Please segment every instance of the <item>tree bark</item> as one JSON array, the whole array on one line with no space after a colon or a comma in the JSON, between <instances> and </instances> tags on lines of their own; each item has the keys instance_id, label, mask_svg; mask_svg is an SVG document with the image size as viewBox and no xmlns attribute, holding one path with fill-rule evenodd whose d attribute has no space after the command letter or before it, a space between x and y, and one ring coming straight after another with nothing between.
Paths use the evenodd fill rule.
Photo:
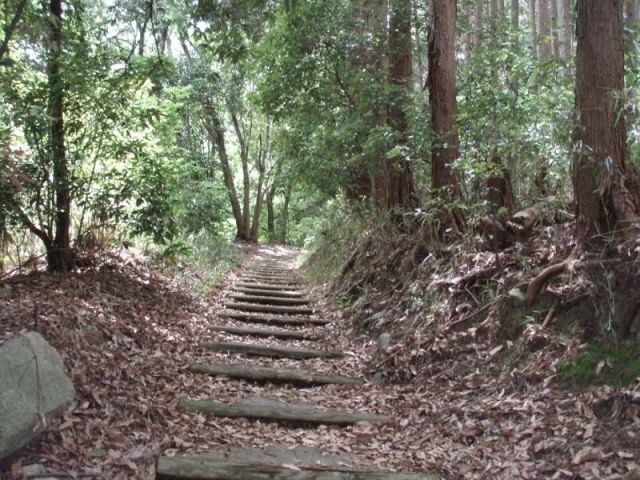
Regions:
<instances>
[{"instance_id":1,"label":"tree bark","mask_svg":"<svg viewBox=\"0 0 640 480\"><path fill-rule=\"evenodd\" d=\"M432 0L431 28L429 35L429 69L428 84L432 124L435 136L432 146L432 188L448 207L460 197L460 182L452 169L452 163L458 158L458 135L456 123L457 104L456 99L456 74L455 51L456 14L457 8L455 0ZM453 207L450 222L455 229L462 230L464 222L460 209Z\"/></svg>"},{"instance_id":2,"label":"tree bark","mask_svg":"<svg viewBox=\"0 0 640 480\"><path fill-rule=\"evenodd\" d=\"M412 69L411 54L411 0L391 0L391 14L389 34L389 81L391 89L387 120L395 135L395 145L408 146L407 134L408 124L405 111L409 92L411 88L411 73ZM414 203L414 188L412 167L408 159L403 155L398 155L393 158L386 158L385 179L385 189L373 189L386 195L375 200L377 204L388 209L411 207Z\"/></svg>"},{"instance_id":3,"label":"tree bark","mask_svg":"<svg viewBox=\"0 0 640 480\"><path fill-rule=\"evenodd\" d=\"M552 51L551 33L549 17L549 0L537 0L536 10L537 12L537 24L538 46L538 58L541 60L546 60L550 58Z\"/></svg>"},{"instance_id":4,"label":"tree bark","mask_svg":"<svg viewBox=\"0 0 640 480\"><path fill-rule=\"evenodd\" d=\"M575 138L576 151L573 168L573 181L576 200L576 234L584 240L592 240L595 236L608 235L623 237L637 228L640 217L640 195L638 177L628 158L624 109L616 99L617 93L622 91L624 86L624 62L623 9L622 0L580 0L577 5L576 103L577 123Z\"/></svg>"},{"instance_id":5,"label":"tree bark","mask_svg":"<svg viewBox=\"0 0 640 480\"><path fill-rule=\"evenodd\" d=\"M638 6L639 4L638 0L624 0L624 9L625 21L632 25L638 22L638 16L640 13L638 10Z\"/></svg>"},{"instance_id":6,"label":"tree bark","mask_svg":"<svg viewBox=\"0 0 640 480\"><path fill-rule=\"evenodd\" d=\"M549 0L549 6L550 28L553 56L556 60L560 58L560 43L558 19L558 0Z\"/></svg>"},{"instance_id":7,"label":"tree bark","mask_svg":"<svg viewBox=\"0 0 640 480\"><path fill-rule=\"evenodd\" d=\"M284 200L280 220L281 227L280 236L280 240L282 244L287 244L288 231L289 217L289 206L293 189L293 179L289 178L285 191Z\"/></svg>"},{"instance_id":8,"label":"tree bark","mask_svg":"<svg viewBox=\"0 0 640 480\"><path fill-rule=\"evenodd\" d=\"M538 40L537 27L537 23L536 0L528 0L528 18L530 33L530 47L534 55L536 55L537 49Z\"/></svg>"},{"instance_id":9,"label":"tree bark","mask_svg":"<svg viewBox=\"0 0 640 480\"><path fill-rule=\"evenodd\" d=\"M500 157L495 152L490 159L492 172L487 181L487 200L490 206L490 210L492 215L493 231L492 235L494 244L493 246L495 251L506 247L510 244L511 237L506 229L506 221L510 219L515 209L515 205L511 180L509 172L503 164Z\"/></svg>"},{"instance_id":10,"label":"tree bark","mask_svg":"<svg viewBox=\"0 0 640 480\"><path fill-rule=\"evenodd\" d=\"M270 119L267 125L265 135L265 142L264 149L261 153L258 163L259 175L256 198L253 214L253 216L250 233L251 240L257 243L258 241L260 228L260 220L263 202L266 192L264 186L267 166L271 164L272 123L272 120Z\"/></svg>"},{"instance_id":11,"label":"tree bark","mask_svg":"<svg viewBox=\"0 0 640 480\"><path fill-rule=\"evenodd\" d=\"M275 182L269 186L266 196L267 210L267 228L269 240L269 243L276 243L275 221L274 200L276 189Z\"/></svg>"},{"instance_id":12,"label":"tree bark","mask_svg":"<svg viewBox=\"0 0 640 480\"><path fill-rule=\"evenodd\" d=\"M571 8L571 0L559 0L559 23L560 37L559 41L560 45L560 58L565 61L571 60L572 50L572 40L573 34Z\"/></svg>"},{"instance_id":13,"label":"tree bark","mask_svg":"<svg viewBox=\"0 0 640 480\"><path fill-rule=\"evenodd\" d=\"M520 2L520 0L511 0L511 9L510 7L511 15L511 26L515 33L519 31Z\"/></svg>"},{"instance_id":14,"label":"tree bark","mask_svg":"<svg viewBox=\"0 0 640 480\"><path fill-rule=\"evenodd\" d=\"M66 272L72 268L72 256L70 236L71 214L71 196L68 167L65 145L64 106L65 93L62 72L62 0L50 0L49 25L50 30L49 55L47 66L48 88L49 89L48 114L50 119L49 146L53 170L53 184L55 196L55 236L53 242L52 249L47 252L48 267L50 271Z\"/></svg>"},{"instance_id":15,"label":"tree bark","mask_svg":"<svg viewBox=\"0 0 640 480\"><path fill-rule=\"evenodd\" d=\"M497 18L498 14L498 0L489 0L489 13L490 21L492 22Z\"/></svg>"},{"instance_id":16,"label":"tree bark","mask_svg":"<svg viewBox=\"0 0 640 480\"><path fill-rule=\"evenodd\" d=\"M235 111L231 110L231 116L233 125L240 148L240 152L243 180L242 223L246 238L242 238L242 240L251 240L250 229L251 231L250 208L250 200L251 186L249 170L249 145L241 124Z\"/></svg>"}]
</instances>

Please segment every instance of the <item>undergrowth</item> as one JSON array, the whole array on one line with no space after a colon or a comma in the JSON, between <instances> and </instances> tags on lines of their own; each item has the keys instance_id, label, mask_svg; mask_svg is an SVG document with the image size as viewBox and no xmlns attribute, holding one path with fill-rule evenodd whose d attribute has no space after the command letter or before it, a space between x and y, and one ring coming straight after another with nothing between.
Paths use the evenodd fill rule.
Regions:
<instances>
[{"instance_id":1,"label":"undergrowth","mask_svg":"<svg viewBox=\"0 0 640 480\"><path fill-rule=\"evenodd\" d=\"M614 342L597 341L586 346L584 350L574 356L562 360L559 364L557 373L559 384L566 388L585 388L591 385L610 385L619 388L623 388L640 381L640 347L631 343L618 344Z\"/></svg>"},{"instance_id":2,"label":"undergrowth","mask_svg":"<svg viewBox=\"0 0 640 480\"><path fill-rule=\"evenodd\" d=\"M170 276L182 287L198 298L203 299L209 296L219 284L226 272L236 267L242 260L242 253L235 245L226 239L212 237L204 232L196 235L192 235L174 245L170 245L156 255L157 264L161 271Z\"/></svg>"},{"instance_id":3,"label":"undergrowth","mask_svg":"<svg viewBox=\"0 0 640 480\"><path fill-rule=\"evenodd\" d=\"M317 227L307 243L313 247L307 249L307 256L305 260L306 272L317 281L323 281L327 278L334 278L335 274L339 272L345 259L357 248L358 242L367 231L372 229L370 219L365 218L364 213L352 208L347 208L341 201L336 201L328 212L325 221Z\"/></svg>"},{"instance_id":4,"label":"undergrowth","mask_svg":"<svg viewBox=\"0 0 640 480\"><path fill-rule=\"evenodd\" d=\"M640 382L640 348L611 341L614 325L602 324L601 314L616 310L614 306L575 301L587 295L611 295L612 283L596 289L603 275L599 257L594 261L575 264L584 267L574 273L548 278L530 305L525 303L529 285L550 266L565 260L571 253L573 222L552 219L532 230L527 238L500 252L500 262L496 263L496 254L486 240L471 229L447 246L429 234L428 219L381 216L365 209L353 209L337 204L327 222L316 233L314 247L306 262L307 272L320 283L329 282L327 291L331 299L343 308L350 330L356 335L364 333L373 338L383 333L390 335L395 358L389 359L388 380L399 380L398 358L402 357L417 371L416 378L437 371L440 360L476 351L478 359L487 354L494 360L492 371L502 378L516 378L524 372L532 378L555 379L565 388L580 389L590 385L609 385L620 388ZM634 263L620 261L616 274L635 268ZM590 343L575 356L575 350L586 341ZM605 273L605 279L613 276L610 267ZM401 382L412 378L405 375ZM584 321L574 322L576 316Z\"/></svg>"}]
</instances>

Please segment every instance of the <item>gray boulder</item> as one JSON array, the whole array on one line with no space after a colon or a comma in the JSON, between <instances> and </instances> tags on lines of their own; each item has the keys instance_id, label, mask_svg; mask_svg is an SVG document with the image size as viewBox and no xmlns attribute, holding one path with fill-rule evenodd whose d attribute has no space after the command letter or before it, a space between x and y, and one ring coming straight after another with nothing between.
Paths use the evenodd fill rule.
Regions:
<instances>
[{"instance_id":1,"label":"gray boulder","mask_svg":"<svg viewBox=\"0 0 640 480\"><path fill-rule=\"evenodd\" d=\"M378 351L383 354L387 352L389 349L390 345L391 337L389 333L384 332L378 337L377 342Z\"/></svg>"},{"instance_id":2,"label":"gray boulder","mask_svg":"<svg viewBox=\"0 0 640 480\"><path fill-rule=\"evenodd\" d=\"M58 353L37 332L29 332L12 339L0 347L0 460L24 446L45 428L50 421L71 403L75 395L73 384L66 375L63 363Z\"/></svg>"}]
</instances>

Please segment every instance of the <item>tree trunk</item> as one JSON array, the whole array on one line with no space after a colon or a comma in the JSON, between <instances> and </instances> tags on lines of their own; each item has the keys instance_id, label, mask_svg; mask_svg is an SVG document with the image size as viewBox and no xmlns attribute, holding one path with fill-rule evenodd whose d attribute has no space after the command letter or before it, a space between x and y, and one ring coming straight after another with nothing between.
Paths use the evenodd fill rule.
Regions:
<instances>
[{"instance_id":1,"label":"tree trunk","mask_svg":"<svg viewBox=\"0 0 640 480\"><path fill-rule=\"evenodd\" d=\"M456 0L432 0L431 28L429 35L429 69L428 84L431 109L432 126L435 136L432 145L432 188L448 207L460 198L460 187L458 179L452 169L452 163L458 158L458 135L456 123L457 104L456 99L456 65L455 60ZM459 231L463 228L463 216L459 208L453 208L449 224Z\"/></svg>"},{"instance_id":2,"label":"tree trunk","mask_svg":"<svg viewBox=\"0 0 640 480\"><path fill-rule=\"evenodd\" d=\"M249 146L241 125L235 112L231 111L232 122L234 127L240 148L240 152L243 180L243 192L242 215L243 230L245 233L247 238L241 238L244 240L251 240L250 233L251 228L250 211L250 201L251 187L249 169Z\"/></svg>"},{"instance_id":3,"label":"tree trunk","mask_svg":"<svg viewBox=\"0 0 640 480\"><path fill-rule=\"evenodd\" d=\"M497 153L491 155L490 161L492 172L487 181L487 200L490 206L490 210L492 215L493 231L492 235L494 244L493 246L495 251L507 247L510 243L512 237L506 229L506 220L510 219L515 209L515 205L510 175Z\"/></svg>"},{"instance_id":4,"label":"tree trunk","mask_svg":"<svg viewBox=\"0 0 640 480\"><path fill-rule=\"evenodd\" d=\"M520 0L511 0L511 26L515 33L519 31L520 2Z\"/></svg>"},{"instance_id":5,"label":"tree trunk","mask_svg":"<svg viewBox=\"0 0 640 480\"><path fill-rule=\"evenodd\" d=\"M27 0L21 0L17 7L14 15L11 22L9 24L5 29L4 34L4 38L0 47L0 60L2 60L3 56L8 52L9 48L9 42L24 12L26 6L28 2Z\"/></svg>"},{"instance_id":6,"label":"tree trunk","mask_svg":"<svg viewBox=\"0 0 640 480\"><path fill-rule=\"evenodd\" d=\"M352 89L354 102L358 105L360 92L364 91L362 83L370 80L384 70L384 43L380 34L386 30L387 6L387 0L351 0L355 15L358 21L355 32L359 41L355 54L350 59L350 67L353 72L365 73L365 75L357 74L353 76ZM372 185L371 166L380 164L385 160L378 158L369 158L357 164L350 166L348 173L348 183L345 190L346 200L359 201L372 198ZM364 128L371 129L384 125L384 114L380 111L372 114L366 123Z\"/></svg>"},{"instance_id":7,"label":"tree trunk","mask_svg":"<svg viewBox=\"0 0 640 480\"><path fill-rule=\"evenodd\" d=\"M549 27L551 43L552 52L555 59L560 59L559 48L558 14L559 7L558 0L548 0Z\"/></svg>"},{"instance_id":8,"label":"tree trunk","mask_svg":"<svg viewBox=\"0 0 640 480\"><path fill-rule=\"evenodd\" d=\"M242 240L249 240L249 232L245 229L245 225L240 204L234 182L233 175L226 148L224 133L224 128L219 117L209 98L206 98L204 107L206 116L206 125L209 135L213 138L218 154L223 172L223 177L231 205L234 218L236 225L236 238Z\"/></svg>"},{"instance_id":9,"label":"tree trunk","mask_svg":"<svg viewBox=\"0 0 640 480\"><path fill-rule=\"evenodd\" d=\"M411 0L392 0L389 36L389 81L391 89L388 113L388 122L395 133L395 144L401 146L407 146L408 142L407 134L408 124L405 112L409 92L412 86L411 81L412 64L411 59ZM411 164L403 155L398 155L393 158L386 160L386 198L378 198L377 203L389 209L411 207L414 203L414 191L413 174Z\"/></svg>"},{"instance_id":10,"label":"tree trunk","mask_svg":"<svg viewBox=\"0 0 640 480\"><path fill-rule=\"evenodd\" d=\"M266 128L265 137L265 144L264 149L261 153L258 163L259 175L256 200L254 208L252 223L250 232L251 240L256 243L258 242L260 227L260 220L262 209L263 200L266 193L264 186L266 171L267 167L271 162L272 120L269 120Z\"/></svg>"},{"instance_id":11,"label":"tree trunk","mask_svg":"<svg viewBox=\"0 0 640 480\"><path fill-rule=\"evenodd\" d=\"M145 52L145 41L147 28L149 21L151 21L154 14L154 4L153 0L146 1L144 8L144 19L140 27L139 32L138 55L143 56Z\"/></svg>"},{"instance_id":12,"label":"tree trunk","mask_svg":"<svg viewBox=\"0 0 640 480\"><path fill-rule=\"evenodd\" d=\"M275 224L275 216L274 201L276 193L278 180L279 180L283 162L282 158L278 158L274 170L270 175L270 182L266 193L267 213L267 228L269 240L269 243L275 243L277 239Z\"/></svg>"},{"instance_id":13,"label":"tree trunk","mask_svg":"<svg viewBox=\"0 0 640 480\"><path fill-rule=\"evenodd\" d=\"M478 47L481 45L482 41L484 26L484 0L476 0L475 6L474 25L475 34L474 35L474 47Z\"/></svg>"},{"instance_id":14,"label":"tree trunk","mask_svg":"<svg viewBox=\"0 0 640 480\"><path fill-rule=\"evenodd\" d=\"M266 197L267 207L267 226L269 241L269 243L276 243L275 219L274 204L274 199L276 191L275 181L271 185L267 191Z\"/></svg>"},{"instance_id":15,"label":"tree trunk","mask_svg":"<svg viewBox=\"0 0 640 480\"><path fill-rule=\"evenodd\" d=\"M638 11L638 0L624 0L625 42L625 49L633 56L637 55L638 52L636 43L637 39L638 19L639 12Z\"/></svg>"},{"instance_id":16,"label":"tree trunk","mask_svg":"<svg viewBox=\"0 0 640 480\"><path fill-rule=\"evenodd\" d=\"M536 11L537 9L537 23L538 45L538 58L542 60L547 60L551 57L552 50L551 33L549 17L549 0L537 0Z\"/></svg>"},{"instance_id":17,"label":"tree trunk","mask_svg":"<svg viewBox=\"0 0 640 480\"><path fill-rule=\"evenodd\" d=\"M528 0L528 20L530 32L530 45L532 52L536 56L538 39L537 28L537 23L536 0Z\"/></svg>"},{"instance_id":18,"label":"tree trunk","mask_svg":"<svg viewBox=\"0 0 640 480\"><path fill-rule=\"evenodd\" d=\"M287 183L284 199L283 206L281 213L281 225L280 240L282 244L287 244L288 231L289 217L289 206L291 198L293 187L293 180L290 178Z\"/></svg>"},{"instance_id":19,"label":"tree trunk","mask_svg":"<svg viewBox=\"0 0 640 480\"><path fill-rule=\"evenodd\" d=\"M577 5L576 106L578 123L575 136L576 151L573 168L573 181L576 200L576 228L578 236L587 241L605 235L624 237L634 234L640 220L640 193L637 173L629 162L626 141L626 128L623 107L619 105L615 95L624 88L623 0L580 0Z\"/></svg>"},{"instance_id":20,"label":"tree trunk","mask_svg":"<svg viewBox=\"0 0 640 480\"><path fill-rule=\"evenodd\" d=\"M412 69L411 78L420 78L419 85L420 89L422 86L422 76L425 71L425 66L423 60L424 56L422 46L422 35L421 33L422 29L419 20L420 19L417 2L412 2L412 23L414 35L413 44L415 47L415 55L414 68Z\"/></svg>"},{"instance_id":21,"label":"tree trunk","mask_svg":"<svg viewBox=\"0 0 640 480\"><path fill-rule=\"evenodd\" d=\"M493 23L496 21L499 15L499 11L498 0L489 0L489 12L490 22Z\"/></svg>"},{"instance_id":22,"label":"tree trunk","mask_svg":"<svg viewBox=\"0 0 640 480\"><path fill-rule=\"evenodd\" d=\"M53 184L55 196L55 235L52 247L47 253L48 267L50 271L68 272L72 267L72 255L70 238L71 210L71 195L69 181L69 176L65 145L64 110L64 81L62 75L61 57L62 53L62 0L51 0L49 26L50 30L49 55L47 65L48 86L49 90L48 113L50 120L49 146L53 170Z\"/></svg>"},{"instance_id":23,"label":"tree trunk","mask_svg":"<svg viewBox=\"0 0 640 480\"><path fill-rule=\"evenodd\" d=\"M572 37L573 30L572 26L571 5L571 0L559 0L559 23L560 37L559 41L560 45L560 58L565 61L571 60L572 50Z\"/></svg>"},{"instance_id":24,"label":"tree trunk","mask_svg":"<svg viewBox=\"0 0 640 480\"><path fill-rule=\"evenodd\" d=\"M638 0L624 0L624 9L625 21L630 25L635 25L638 21L638 16L640 13L638 10L639 3Z\"/></svg>"},{"instance_id":25,"label":"tree trunk","mask_svg":"<svg viewBox=\"0 0 640 480\"><path fill-rule=\"evenodd\" d=\"M265 194L264 183L264 171L260 170L259 177L254 208L252 221L250 231L250 240L255 243L257 243L259 238L260 226L260 220L263 202Z\"/></svg>"}]
</instances>

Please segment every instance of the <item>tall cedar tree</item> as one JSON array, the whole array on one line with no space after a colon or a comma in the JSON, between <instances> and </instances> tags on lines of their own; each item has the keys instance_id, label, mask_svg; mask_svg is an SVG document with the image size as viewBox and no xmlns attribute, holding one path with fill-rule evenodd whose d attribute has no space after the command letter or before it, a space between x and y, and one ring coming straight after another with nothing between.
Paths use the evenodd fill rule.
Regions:
<instances>
[{"instance_id":1,"label":"tall cedar tree","mask_svg":"<svg viewBox=\"0 0 640 480\"><path fill-rule=\"evenodd\" d=\"M405 111L409 91L411 87L411 0L392 0L389 36L389 80L391 87L390 99L388 111L388 123L396 134L396 142L405 146L408 142L407 134L408 122ZM392 209L397 207L402 208L414 206L415 201L413 175L411 163L405 159L402 154L386 160L384 182L376 182L374 194L377 204Z\"/></svg>"},{"instance_id":2,"label":"tall cedar tree","mask_svg":"<svg viewBox=\"0 0 640 480\"><path fill-rule=\"evenodd\" d=\"M429 70L427 81L431 106L432 127L436 135L432 147L432 188L446 203L454 203L460 196L460 186L459 181L452 168L452 164L458 157L458 148L459 142L456 124L457 105L456 100L456 72L455 51L457 6L455 0L432 0L431 26L429 36L428 66ZM450 221L445 223L457 230L463 229L464 222L461 210L450 205Z\"/></svg>"},{"instance_id":3,"label":"tall cedar tree","mask_svg":"<svg viewBox=\"0 0 640 480\"><path fill-rule=\"evenodd\" d=\"M50 118L49 147L53 170L53 181L55 196L55 236L51 245L47 245L48 268L52 271L66 272L72 268L72 255L70 243L70 232L71 218L70 214L71 198L68 167L65 146L64 111L64 82L61 62L62 50L62 0L50 0L49 25L50 30L49 47L49 56L47 66L48 87L49 91L48 112Z\"/></svg>"},{"instance_id":4,"label":"tall cedar tree","mask_svg":"<svg viewBox=\"0 0 640 480\"><path fill-rule=\"evenodd\" d=\"M623 106L615 97L624 88L624 76L623 0L579 0L577 4L576 100L577 124L575 135L576 150L573 168L573 178L577 215L577 234L586 241L603 234L621 236L636 230L640 218L640 195L638 176L629 161L626 140L626 129Z\"/></svg>"}]
</instances>

